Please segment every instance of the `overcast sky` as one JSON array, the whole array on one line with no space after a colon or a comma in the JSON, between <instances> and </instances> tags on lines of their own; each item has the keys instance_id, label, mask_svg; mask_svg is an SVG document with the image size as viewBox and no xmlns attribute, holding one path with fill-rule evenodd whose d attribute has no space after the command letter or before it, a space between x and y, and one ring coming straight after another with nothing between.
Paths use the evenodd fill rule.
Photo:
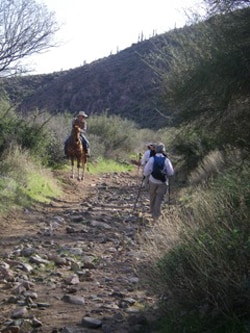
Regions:
<instances>
[{"instance_id":1,"label":"overcast sky","mask_svg":"<svg viewBox=\"0 0 250 333\"><path fill-rule=\"evenodd\" d=\"M93 61L116 53L138 42L138 37L143 33L144 38L148 38L152 36L153 32L159 34L166 32L176 27L182 27L188 20L187 14L199 10L199 0L83 0L38 0L47 6L49 10L55 12L57 21L62 25L60 30L56 36L56 40L61 42L61 47L54 48L44 54L32 57L28 59L29 67L33 69L32 74L49 73L56 71L65 70L82 66L85 62L89 63Z\"/></svg>"}]
</instances>

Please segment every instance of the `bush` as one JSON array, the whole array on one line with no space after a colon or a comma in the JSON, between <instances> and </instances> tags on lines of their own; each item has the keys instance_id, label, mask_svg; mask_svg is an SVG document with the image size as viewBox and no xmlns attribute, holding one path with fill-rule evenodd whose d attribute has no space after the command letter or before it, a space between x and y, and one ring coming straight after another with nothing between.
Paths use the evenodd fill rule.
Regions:
<instances>
[{"instance_id":1,"label":"bush","mask_svg":"<svg viewBox=\"0 0 250 333\"><path fill-rule=\"evenodd\" d=\"M128 154L135 149L137 143L136 141L135 134L137 129L135 125L132 121L124 120L117 116L109 116L105 113L99 116L92 116L88 121L89 134L93 134L100 138L100 142L105 146L104 157L112 157L116 159L124 158L124 154Z\"/></svg>"},{"instance_id":2,"label":"bush","mask_svg":"<svg viewBox=\"0 0 250 333\"><path fill-rule=\"evenodd\" d=\"M48 124L52 117L47 114L36 112L29 114L29 116L25 118L20 117L10 105L7 99L3 95L0 104L0 156L12 146L18 146L25 150L29 150L31 155L36 156L45 165L50 166L55 165L62 160L62 149L56 133Z\"/></svg>"}]
</instances>

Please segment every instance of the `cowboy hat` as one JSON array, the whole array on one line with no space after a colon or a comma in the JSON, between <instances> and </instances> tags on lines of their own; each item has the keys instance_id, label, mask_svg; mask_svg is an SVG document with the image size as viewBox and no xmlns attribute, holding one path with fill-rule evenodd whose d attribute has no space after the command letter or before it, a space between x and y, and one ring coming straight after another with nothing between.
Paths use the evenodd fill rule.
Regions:
<instances>
[{"instance_id":1,"label":"cowboy hat","mask_svg":"<svg viewBox=\"0 0 250 333\"><path fill-rule=\"evenodd\" d=\"M83 111L79 111L78 116L82 116L86 118L89 116Z\"/></svg>"}]
</instances>

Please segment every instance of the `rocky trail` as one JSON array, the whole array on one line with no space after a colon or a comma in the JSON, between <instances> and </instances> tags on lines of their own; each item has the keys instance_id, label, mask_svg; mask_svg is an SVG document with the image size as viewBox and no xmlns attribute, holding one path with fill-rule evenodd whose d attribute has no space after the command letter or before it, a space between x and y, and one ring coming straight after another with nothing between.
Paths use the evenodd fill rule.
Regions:
<instances>
[{"instance_id":1,"label":"rocky trail","mask_svg":"<svg viewBox=\"0 0 250 333\"><path fill-rule=\"evenodd\" d=\"M87 175L82 182L68 178L68 175L56 175L64 180L64 193L63 198L51 201L50 204L36 206L18 213L14 212L0 220L1 231L0 240L0 333L19 333L37 332L56 333L102 332L109 333L148 332L147 323L151 312L146 314L144 309L153 307L155 303L153 296L149 295L138 277L138 265L148 262L147 255L142 249L138 236L142 233L149 233L152 227L147 218L148 202L147 192L141 191L137 209L133 209L141 183L140 176L134 173L108 174L97 176Z\"/></svg>"}]
</instances>

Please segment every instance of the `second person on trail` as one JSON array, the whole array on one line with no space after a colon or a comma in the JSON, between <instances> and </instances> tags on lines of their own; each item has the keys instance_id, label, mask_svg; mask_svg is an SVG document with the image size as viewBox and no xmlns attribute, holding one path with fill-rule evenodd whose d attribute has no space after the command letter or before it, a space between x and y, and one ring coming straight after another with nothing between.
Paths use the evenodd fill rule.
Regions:
<instances>
[{"instance_id":1,"label":"second person on trail","mask_svg":"<svg viewBox=\"0 0 250 333\"><path fill-rule=\"evenodd\" d=\"M161 206L165 195L167 191L168 181L168 177L174 175L174 170L171 162L169 158L167 157L165 147L162 143L156 146L155 152L155 156L151 157L148 161L144 169L144 176L147 177L149 176L149 186L150 208L150 213L155 223L161 214Z\"/></svg>"},{"instance_id":2,"label":"second person on trail","mask_svg":"<svg viewBox=\"0 0 250 333\"><path fill-rule=\"evenodd\" d=\"M148 161L150 157L152 157L155 153L155 145L153 143L149 143L147 146L147 149L143 155L141 160L141 164L143 168L143 170Z\"/></svg>"},{"instance_id":3,"label":"second person on trail","mask_svg":"<svg viewBox=\"0 0 250 333\"><path fill-rule=\"evenodd\" d=\"M90 147L88 139L87 139L85 134L87 130L87 123L86 118L89 116L83 111L79 111L79 112L76 117L76 118L73 119L72 124L72 128L74 125L78 125L79 126L81 130L81 134L80 134L82 142L83 148L85 152L88 157L90 156ZM64 147L65 148L67 140L69 140L69 138L66 139Z\"/></svg>"},{"instance_id":4,"label":"second person on trail","mask_svg":"<svg viewBox=\"0 0 250 333\"><path fill-rule=\"evenodd\" d=\"M149 143L148 145L147 143L147 149L143 155L141 161L141 165L144 173L144 169L150 157L151 157L155 155L155 145L153 143ZM144 177L143 183L142 186L147 190L148 190L149 184L149 176L145 177Z\"/></svg>"}]
</instances>

